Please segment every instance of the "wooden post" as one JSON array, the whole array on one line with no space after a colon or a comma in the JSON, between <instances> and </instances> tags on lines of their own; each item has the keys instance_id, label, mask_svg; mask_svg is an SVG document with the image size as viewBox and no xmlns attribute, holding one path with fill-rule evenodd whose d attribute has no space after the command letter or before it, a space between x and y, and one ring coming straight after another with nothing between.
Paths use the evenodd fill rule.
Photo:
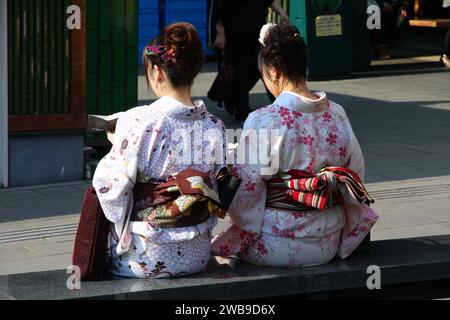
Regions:
<instances>
[{"instance_id":1,"label":"wooden post","mask_svg":"<svg viewBox=\"0 0 450 320\"><path fill-rule=\"evenodd\" d=\"M8 69L7 53L8 51L7 12L7 0L0 0L0 79L1 77L0 86L0 186L8 187L9 170L8 165L9 156L8 151Z\"/></svg>"},{"instance_id":2,"label":"wooden post","mask_svg":"<svg viewBox=\"0 0 450 320\"><path fill-rule=\"evenodd\" d=\"M77 117L81 115L85 117L86 109L86 0L72 0L71 4L79 6L81 10L81 30L72 30L70 34L70 46L71 50L70 75L70 113Z\"/></svg>"}]
</instances>

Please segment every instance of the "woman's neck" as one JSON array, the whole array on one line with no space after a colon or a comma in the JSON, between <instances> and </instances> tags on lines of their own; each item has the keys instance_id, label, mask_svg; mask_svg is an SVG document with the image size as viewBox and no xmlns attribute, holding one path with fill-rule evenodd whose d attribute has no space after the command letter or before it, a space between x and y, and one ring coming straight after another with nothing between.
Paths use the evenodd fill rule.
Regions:
<instances>
[{"instance_id":1,"label":"woman's neck","mask_svg":"<svg viewBox=\"0 0 450 320\"><path fill-rule=\"evenodd\" d=\"M170 97L174 99L187 106L193 107L195 105L194 104L191 97L191 88L189 87L183 87L185 88L173 89L173 88L166 90L163 95L166 96Z\"/></svg>"},{"instance_id":2,"label":"woman's neck","mask_svg":"<svg viewBox=\"0 0 450 320\"><path fill-rule=\"evenodd\" d=\"M296 85L292 83L288 83L287 85L282 88L282 92L284 91L293 92L298 94L309 99L315 100L315 99L319 98L311 92L308 87L305 81Z\"/></svg>"}]
</instances>

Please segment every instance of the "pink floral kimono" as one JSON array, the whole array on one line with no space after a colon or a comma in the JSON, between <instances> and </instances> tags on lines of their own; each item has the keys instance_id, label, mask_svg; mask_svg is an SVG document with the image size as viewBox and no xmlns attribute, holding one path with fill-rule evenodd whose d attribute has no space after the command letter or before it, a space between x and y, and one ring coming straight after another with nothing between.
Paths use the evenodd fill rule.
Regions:
<instances>
[{"instance_id":1,"label":"pink floral kimono","mask_svg":"<svg viewBox=\"0 0 450 320\"><path fill-rule=\"evenodd\" d=\"M267 182L273 177L265 172L260 161L255 164L236 164L235 169L244 180L229 210L231 224L214 239L212 245L212 254L224 256L234 256L254 264L295 267L320 265L330 261L336 256L346 258L353 252L367 235L379 217L367 204L358 205L346 203L333 205L330 209L292 212L267 207ZM354 171L363 179L365 167L361 150L344 109L339 105L330 101L324 92L316 92L317 100L311 100L292 92L283 92L272 105L253 112L245 122L241 144L245 144L248 150L258 150L250 136L249 129L256 129L257 134L265 130L278 129L279 143L274 147L269 147L271 157L277 156L280 171L302 170L314 173L327 166L345 167Z\"/></svg>"},{"instance_id":2,"label":"pink floral kimono","mask_svg":"<svg viewBox=\"0 0 450 320\"><path fill-rule=\"evenodd\" d=\"M224 124L219 119L208 113L203 101L195 101L195 107L186 106L170 97L163 97L150 105L134 108L121 115L116 126L115 142L110 153L99 164L94 175L93 184L106 217L112 222L114 227L109 236L109 248L107 254L109 258L109 272L115 275L128 277L149 278L174 277L200 272L204 269L210 257L211 230L217 222L215 216L202 223L187 227L159 228L153 227L146 221L136 221L130 220L134 204L133 187L137 182L162 181L188 168L208 173L212 176L221 168L220 163L224 163L224 142L226 137Z\"/></svg>"}]
</instances>

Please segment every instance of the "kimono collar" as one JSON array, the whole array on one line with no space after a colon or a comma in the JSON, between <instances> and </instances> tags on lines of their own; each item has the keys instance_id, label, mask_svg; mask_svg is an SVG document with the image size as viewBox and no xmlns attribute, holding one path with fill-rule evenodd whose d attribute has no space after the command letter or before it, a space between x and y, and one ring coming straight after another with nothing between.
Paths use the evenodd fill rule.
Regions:
<instances>
[{"instance_id":1,"label":"kimono collar","mask_svg":"<svg viewBox=\"0 0 450 320\"><path fill-rule=\"evenodd\" d=\"M159 112L164 115L179 119L190 120L201 120L205 118L208 112L204 103L202 100L198 100L194 101L194 107L186 105L171 97L167 96L163 96L154 103L151 107L157 107Z\"/></svg>"},{"instance_id":2,"label":"kimono collar","mask_svg":"<svg viewBox=\"0 0 450 320\"><path fill-rule=\"evenodd\" d=\"M275 101L274 104L286 107L294 111L300 112L307 113L321 112L328 108L330 103L327 95L323 92L313 92L313 94L317 96L317 99L311 99L298 94L293 92L284 91L280 95Z\"/></svg>"}]
</instances>

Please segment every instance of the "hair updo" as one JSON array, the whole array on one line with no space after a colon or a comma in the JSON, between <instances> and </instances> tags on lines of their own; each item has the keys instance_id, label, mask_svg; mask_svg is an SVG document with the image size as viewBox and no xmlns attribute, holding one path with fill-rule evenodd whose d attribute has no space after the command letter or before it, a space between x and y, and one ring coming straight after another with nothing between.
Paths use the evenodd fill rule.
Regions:
<instances>
[{"instance_id":1,"label":"hair updo","mask_svg":"<svg viewBox=\"0 0 450 320\"><path fill-rule=\"evenodd\" d=\"M159 46L163 48L161 55L149 55L145 47L143 54L143 65L147 71L150 63L152 66L157 65L163 69L173 87L178 88L193 84L193 81L200 71L204 57L202 45L195 27L191 24L184 22L169 24L156 39L148 45ZM164 53L170 54L170 59L164 58Z\"/></svg>"},{"instance_id":2,"label":"hair updo","mask_svg":"<svg viewBox=\"0 0 450 320\"><path fill-rule=\"evenodd\" d=\"M283 25L275 25L270 28L263 39L264 43L260 52L259 58L260 70L264 67L273 67L281 72L284 77L296 84L305 79L306 78L308 62L306 44L299 31L295 26Z\"/></svg>"}]
</instances>

